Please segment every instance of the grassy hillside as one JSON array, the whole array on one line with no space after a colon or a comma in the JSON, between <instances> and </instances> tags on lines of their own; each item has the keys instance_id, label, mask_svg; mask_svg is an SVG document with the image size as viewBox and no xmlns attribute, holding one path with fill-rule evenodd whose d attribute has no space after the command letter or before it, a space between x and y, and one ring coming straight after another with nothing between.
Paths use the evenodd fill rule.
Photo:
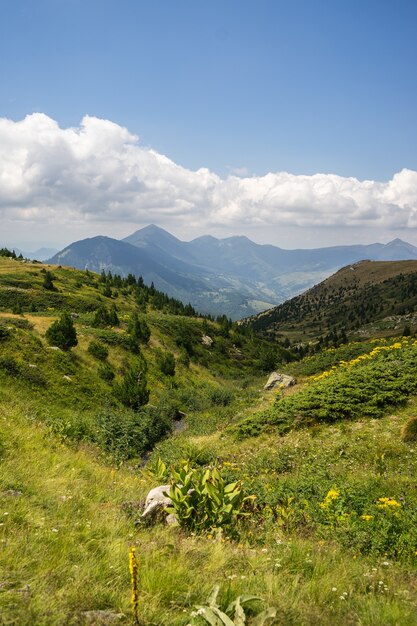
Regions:
<instances>
[{"instance_id":1,"label":"grassy hillside","mask_svg":"<svg viewBox=\"0 0 417 626\"><path fill-rule=\"evenodd\" d=\"M208 597L214 586L219 585L218 605L223 612L239 596L253 595L261 598L244 605L247 624L312 624L417 625L417 534L416 441L412 431L417 408L414 377L417 349L414 338L351 343L285 366L299 383L288 390L261 391L267 375L260 371L271 356L264 343L238 331L223 319L216 322L194 316L145 287L75 271L0 258L0 625L134 624L128 550L134 545L138 561L138 618L145 626L204 626ZM222 479L250 498L243 503L241 513L221 528L153 525L139 522L147 490L174 478L186 460L196 476L215 466ZM72 312L79 344L70 350L56 350L46 341L46 331L64 308ZM116 391L134 366L139 365L151 395L148 405L126 406ZM115 304L119 323L105 327L94 326L97 308L104 303L109 313ZM150 330L149 340L140 339L131 322L135 311ZM52 271L54 291L44 286L47 270ZM279 349L272 353L272 361L289 356ZM269 608L269 618L253 617Z\"/></svg>"},{"instance_id":2,"label":"grassy hillside","mask_svg":"<svg viewBox=\"0 0 417 626\"><path fill-rule=\"evenodd\" d=\"M296 342L307 342L311 340L324 339L331 343L336 342L347 335L351 338L384 336L401 334L405 326L410 326L413 331L417 326L417 261L364 261L347 266L306 292L270 310L248 319L247 323L254 329L272 336L282 335Z\"/></svg>"}]
</instances>

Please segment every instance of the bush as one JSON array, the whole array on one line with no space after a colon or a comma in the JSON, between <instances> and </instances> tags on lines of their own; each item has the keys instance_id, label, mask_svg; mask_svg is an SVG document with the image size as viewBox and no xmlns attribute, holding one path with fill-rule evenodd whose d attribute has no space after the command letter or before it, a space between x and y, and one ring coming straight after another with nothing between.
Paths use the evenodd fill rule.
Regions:
<instances>
[{"instance_id":1,"label":"bush","mask_svg":"<svg viewBox=\"0 0 417 626\"><path fill-rule=\"evenodd\" d=\"M240 481L228 484L227 485L217 469L192 469L186 461L178 472L172 471L172 481L169 496L173 504L167 510L175 514L180 524L193 532L202 532L221 527L233 533L233 528L238 516L244 515L242 510L244 502L250 498L244 496L242 485Z\"/></svg>"},{"instance_id":2,"label":"bush","mask_svg":"<svg viewBox=\"0 0 417 626\"><path fill-rule=\"evenodd\" d=\"M95 358L101 361L103 361L107 359L108 355L108 349L101 342L92 340L94 341L91 341L88 347L88 352Z\"/></svg>"},{"instance_id":3,"label":"bush","mask_svg":"<svg viewBox=\"0 0 417 626\"><path fill-rule=\"evenodd\" d=\"M233 398L233 394L230 390L222 388L214 388L209 391L209 397L212 404L218 406L228 406L232 402Z\"/></svg>"},{"instance_id":4,"label":"bush","mask_svg":"<svg viewBox=\"0 0 417 626\"><path fill-rule=\"evenodd\" d=\"M61 316L59 320L55 321L47 330L45 336L50 345L57 346L64 350L68 350L72 347L76 346L78 342L74 325L70 315L68 312L64 312Z\"/></svg>"},{"instance_id":5,"label":"bush","mask_svg":"<svg viewBox=\"0 0 417 626\"><path fill-rule=\"evenodd\" d=\"M45 273L44 280L42 285L46 290L55 291L57 290L53 283L54 276L53 275L50 271L46 271Z\"/></svg>"},{"instance_id":6,"label":"bush","mask_svg":"<svg viewBox=\"0 0 417 626\"><path fill-rule=\"evenodd\" d=\"M92 326L96 328L105 328L109 326L117 326L119 323L119 319L117 313L116 307L114 305L108 310L106 306L102 305L96 310L92 323Z\"/></svg>"},{"instance_id":7,"label":"bush","mask_svg":"<svg viewBox=\"0 0 417 626\"><path fill-rule=\"evenodd\" d=\"M144 361L139 365L134 367L130 367L126 372L121 383L114 386L114 394L121 403L130 408L137 409L148 402L149 398L149 390L147 389L146 370L146 365Z\"/></svg>"},{"instance_id":8,"label":"bush","mask_svg":"<svg viewBox=\"0 0 417 626\"><path fill-rule=\"evenodd\" d=\"M0 368L10 375L15 376L19 375L20 371L20 367L17 361L13 357L5 356L0 356Z\"/></svg>"},{"instance_id":9,"label":"bush","mask_svg":"<svg viewBox=\"0 0 417 626\"><path fill-rule=\"evenodd\" d=\"M99 366L98 370L98 374L101 379L108 383L110 383L114 380L115 376L115 375L114 371L112 367L109 363L103 363Z\"/></svg>"},{"instance_id":10,"label":"bush","mask_svg":"<svg viewBox=\"0 0 417 626\"><path fill-rule=\"evenodd\" d=\"M150 449L164 436L171 430L172 422L168 419L155 407L147 409L142 409L138 411L125 411L115 412L107 411L100 413L97 417L96 441L104 450L120 460L141 456L146 451Z\"/></svg>"},{"instance_id":11,"label":"bush","mask_svg":"<svg viewBox=\"0 0 417 626\"><path fill-rule=\"evenodd\" d=\"M157 365L162 373L168 376L175 376L175 358L173 354L169 352L165 352L158 350L156 357Z\"/></svg>"},{"instance_id":12,"label":"bush","mask_svg":"<svg viewBox=\"0 0 417 626\"><path fill-rule=\"evenodd\" d=\"M0 325L0 341L5 339L9 337L10 335L10 331L5 327Z\"/></svg>"},{"instance_id":13,"label":"bush","mask_svg":"<svg viewBox=\"0 0 417 626\"><path fill-rule=\"evenodd\" d=\"M295 427L306 426L322 422L332 422L344 419L354 419L362 417L380 418L388 407L403 405L409 396L417 392L417 381L415 375L417 364L417 352L412 340L375 348L370 352L322 373L296 394L282 398L278 397L271 408L247 418L237 428L239 436L258 434L274 425L282 434Z\"/></svg>"},{"instance_id":14,"label":"bush","mask_svg":"<svg viewBox=\"0 0 417 626\"><path fill-rule=\"evenodd\" d=\"M147 344L149 341L151 333L149 327L144 318L139 318L136 312L131 317L128 328L128 331L133 341L140 343Z\"/></svg>"}]
</instances>

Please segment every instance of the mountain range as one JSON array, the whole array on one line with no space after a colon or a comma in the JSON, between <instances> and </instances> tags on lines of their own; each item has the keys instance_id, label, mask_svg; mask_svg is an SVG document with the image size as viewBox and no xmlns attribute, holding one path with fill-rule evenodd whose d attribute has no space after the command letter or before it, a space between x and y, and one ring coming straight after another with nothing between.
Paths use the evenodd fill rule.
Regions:
<instances>
[{"instance_id":1,"label":"mountain range","mask_svg":"<svg viewBox=\"0 0 417 626\"><path fill-rule=\"evenodd\" d=\"M337 246L324 248L287 250L271 245L260 245L243 236L237 236L221 239L204 235L186 243L157 226L150 225L121 240L103 236L97 236L72 243L49 259L49 263L96 271L109 271L125 276L130 273L142 277L147 284L153 282L156 288L186 303L190 302L200 312L214 315L225 314L235 320L253 315L270 308L291 298L325 279L345 265L363 260L406 260L417 259L417 248L399 239L383 244Z\"/></svg>"},{"instance_id":2,"label":"mountain range","mask_svg":"<svg viewBox=\"0 0 417 626\"><path fill-rule=\"evenodd\" d=\"M325 340L334 344L349 339L359 340L363 338L399 335L407 326L415 332L417 324L417 260L387 261L372 261L366 260L345 266L330 277L301 294L275 307L244 320L243 323L271 338L285 337L295 343L302 344Z\"/></svg>"}]
</instances>

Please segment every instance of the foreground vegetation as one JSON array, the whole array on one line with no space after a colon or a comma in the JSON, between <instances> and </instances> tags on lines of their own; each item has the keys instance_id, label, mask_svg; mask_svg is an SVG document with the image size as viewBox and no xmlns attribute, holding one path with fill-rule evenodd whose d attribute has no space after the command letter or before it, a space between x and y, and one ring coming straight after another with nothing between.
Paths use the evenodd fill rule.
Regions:
<instances>
[{"instance_id":1,"label":"foreground vegetation","mask_svg":"<svg viewBox=\"0 0 417 626\"><path fill-rule=\"evenodd\" d=\"M143 626L203 626L216 617L236 624L402 624L417 624L417 485L415 367L417 348L414 337L348 344L284 366L299 382L289 390L260 391L267 377L261 372L269 358L282 368L289 355L284 351L269 352L265 344L231 327L226 320L199 319L186 310L173 314L169 304L153 303L151 295L138 305L138 285L116 287L108 279L60 268L49 269L56 292L44 287L43 267L6 259L0 275L0 529L0 625L134 624L128 554L134 546L137 560L137 617ZM148 525L139 520L148 489L169 482L178 485L173 505L181 526ZM47 298L51 293L68 299L78 343L60 351L48 345L46 332L61 313ZM9 281L27 281L24 315L11 312ZM132 398L129 375L133 372L133 397L137 398L138 371L139 367L150 401L129 405L120 387ZM114 304L118 319L97 327L95 319L102 303L110 314ZM43 309L31 312L31 300L43 302Z\"/></svg>"}]
</instances>

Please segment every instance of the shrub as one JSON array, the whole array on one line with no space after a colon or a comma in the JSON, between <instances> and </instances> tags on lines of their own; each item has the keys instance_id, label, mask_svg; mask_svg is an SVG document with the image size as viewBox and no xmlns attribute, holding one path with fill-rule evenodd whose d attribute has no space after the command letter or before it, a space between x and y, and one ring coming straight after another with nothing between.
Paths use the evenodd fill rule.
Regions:
<instances>
[{"instance_id":1,"label":"shrub","mask_svg":"<svg viewBox=\"0 0 417 626\"><path fill-rule=\"evenodd\" d=\"M155 408L149 408L138 411L131 411L127 410L118 412L104 411L97 416L96 442L108 453L121 460L141 456L145 451L150 449L164 436L171 430L171 421L164 418L163 414Z\"/></svg>"},{"instance_id":2,"label":"shrub","mask_svg":"<svg viewBox=\"0 0 417 626\"><path fill-rule=\"evenodd\" d=\"M42 285L46 290L55 291L57 290L53 283L54 276L53 275L50 271L46 271L44 276L44 280Z\"/></svg>"},{"instance_id":3,"label":"shrub","mask_svg":"<svg viewBox=\"0 0 417 626\"><path fill-rule=\"evenodd\" d=\"M20 372L20 377L27 382L38 387L47 387L47 380L41 371L34 367L23 367Z\"/></svg>"},{"instance_id":4,"label":"shrub","mask_svg":"<svg viewBox=\"0 0 417 626\"><path fill-rule=\"evenodd\" d=\"M17 361L13 357L7 356L0 356L0 368L10 375L17 376L20 372L20 367Z\"/></svg>"},{"instance_id":5,"label":"shrub","mask_svg":"<svg viewBox=\"0 0 417 626\"><path fill-rule=\"evenodd\" d=\"M91 341L88 347L88 352L95 358L101 361L103 361L107 359L108 355L108 349L101 342L92 340L94 341Z\"/></svg>"},{"instance_id":6,"label":"shrub","mask_svg":"<svg viewBox=\"0 0 417 626\"><path fill-rule=\"evenodd\" d=\"M144 360L140 365L128 368L121 383L114 386L114 394L121 403L130 408L137 409L148 402L149 398L149 390L147 389L146 370L146 365Z\"/></svg>"},{"instance_id":7,"label":"shrub","mask_svg":"<svg viewBox=\"0 0 417 626\"><path fill-rule=\"evenodd\" d=\"M110 383L114 380L115 376L114 370L113 370L112 366L108 363L103 363L99 366L98 370L98 374L105 382Z\"/></svg>"},{"instance_id":8,"label":"shrub","mask_svg":"<svg viewBox=\"0 0 417 626\"><path fill-rule=\"evenodd\" d=\"M116 307L114 305L108 310L106 306L102 305L96 310L92 323L92 326L98 328L105 328L109 326L117 326L119 323L119 319L117 313Z\"/></svg>"},{"instance_id":9,"label":"shrub","mask_svg":"<svg viewBox=\"0 0 417 626\"><path fill-rule=\"evenodd\" d=\"M0 341L9 337L10 335L10 331L5 327L0 325Z\"/></svg>"},{"instance_id":10,"label":"shrub","mask_svg":"<svg viewBox=\"0 0 417 626\"><path fill-rule=\"evenodd\" d=\"M156 354L156 358L157 364L159 368L162 373L168 376L175 376L175 358L173 354L169 352L164 352L160 350Z\"/></svg>"},{"instance_id":11,"label":"shrub","mask_svg":"<svg viewBox=\"0 0 417 626\"><path fill-rule=\"evenodd\" d=\"M134 341L145 344L149 341L151 333L149 327L144 318L139 318L138 313L134 313L131 318L129 324L128 331L130 335Z\"/></svg>"},{"instance_id":12,"label":"shrub","mask_svg":"<svg viewBox=\"0 0 417 626\"><path fill-rule=\"evenodd\" d=\"M218 406L228 406L232 402L233 398L233 394L230 390L222 388L214 388L209 391L209 397L212 404Z\"/></svg>"},{"instance_id":13,"label":"shrub","mask_svg":"<svg viewBox=\"0 0 417 626\"><path fill-rule=\"evenodd\" d=\"M60 319L55 321L47 330L45 336L49 344L60 347L64 350L68 350L72 347L76 346L78 342L74 325L70 315L67 311L61 315Z\"/></svg>"},{"instance_id":14,"label":"shrub","mask_svg":"<svg viewBox=\"0 0 417 626\"><path fill-rule=\"evenodd\" d=\"M172 481L169 496L172 502L172 506L168 507L168 511L175 514L180 524L193 532L202 532L221 527L233 533L235 523L238 516L244 515L242 510L244 502L250 498L244 496L242 485L240 481L228 484L227 485L217 469L193 469L186 461L178 472L172 471Z\"/></svg>"},{"instance_id":15,"label":"shrub","mask_svg":"<svg viewBox=\"0 0 417 626\"><path fill-rule=\"evenodd\" d=\"M403 442L417 442L417 417L414 416L409 418L402 429L401 434L401 438Z\"/></svg>"}]
</instances>

